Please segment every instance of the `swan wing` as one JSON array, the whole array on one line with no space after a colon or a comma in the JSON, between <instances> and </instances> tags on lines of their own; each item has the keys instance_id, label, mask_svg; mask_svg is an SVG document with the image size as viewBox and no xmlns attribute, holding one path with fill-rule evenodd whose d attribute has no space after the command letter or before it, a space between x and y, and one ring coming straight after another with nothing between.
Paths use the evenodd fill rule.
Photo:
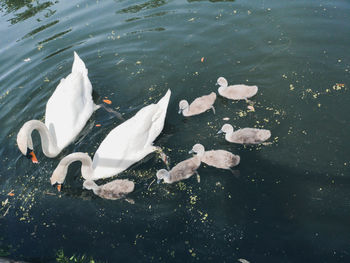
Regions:
<instances>
[{"instance_id":1,"label":"swan wing","mask_svg":"<svg viewBox=\"0 0 350 263\"><path fill-rule=\"evenodd\" d=\"M145 147L152 145L154 140L157 138L163 129L168 106L171 94L170 88L167 92L160 100L157 104L154 105L158 106L155 108L150 128L148 130L148 137L145 143Z\"/></svg>"},{"instance_id":2,"label":"swan wing","mask_svg":"<svg viewBox=\"0 0 350 263\"><path fill-rule=\"evenodd\" d=\"M62 149L72 142L82 129L91 115L94 109L94 106L91 94L92 92L92 86L87 76L80 72L73 72L64 79L63 78L48 101L46 107L45 124L48 128L52 136L56 139L57 147Z\"/></svg>"},{"instance_id":3,"label":"swan wing","mask_svg":"<svg viewBox=\"0 0 350 263\"><path fill-rule=\"evenodd\" d=\"M139 161L148 154L150 153L150 147L146 148L145 145L149 136L149 131L152 125L152 119L158 108L157 104L151 104L138 111L135 115L112 130L103 141L97 150L93 160L93 165L94 173L93 180L111 177L125 170L133 164Z\"/></svg>"}]
</instances>

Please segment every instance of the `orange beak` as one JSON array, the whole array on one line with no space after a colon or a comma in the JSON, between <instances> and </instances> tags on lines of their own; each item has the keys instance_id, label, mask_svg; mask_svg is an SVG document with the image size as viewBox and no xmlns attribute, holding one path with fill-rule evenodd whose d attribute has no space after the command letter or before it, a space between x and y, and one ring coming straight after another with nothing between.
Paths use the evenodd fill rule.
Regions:
<instances>
[{"instance_id":1,"label":"orange beak","mask_svg":"<svg viewBox=\"0 0 350 263\"><path fill-rule=\"evenodd\" d=\"M28 154L32 157L31 158L32 162L34 163L38 163L38 161L36 157L36 156L33 151Z\"/></svg>"},{"instance_id":2,"label":"orange beak","mask_svg":"<svg viewBox=\"0 0 350 263\"><path fill-rule=\"evenodd\" d=\"M60 192L62 187L62 185L60 184L58 184L57 187L58 192Z\"/></svg>"}]
</instances>

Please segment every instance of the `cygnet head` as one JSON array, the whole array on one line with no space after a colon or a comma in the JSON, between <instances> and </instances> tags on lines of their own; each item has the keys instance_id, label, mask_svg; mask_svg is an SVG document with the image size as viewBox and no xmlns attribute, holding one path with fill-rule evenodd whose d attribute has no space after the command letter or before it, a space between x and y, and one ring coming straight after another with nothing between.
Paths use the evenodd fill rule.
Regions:
<instances>
[{"instance_id":1,"label":"cygnet head","mask_svg":"<svg viewBox=\"0 0 350 263\"><path fill-rule=\"evenodd\" d=\"M159 170L158 170L156 175L157 177L157 181L158 185L160 183L162 179L164 180L170 176L169 171L168 171L165 169L161 169Z\"/></svg>"},{"instance_id":2,"label":"cygnet head","mask_svg":"<svg viewBox=\"0 0 350 263\"><path fill-rule=\"evenodd\" d=\"M233 128L232 125L228 124L224 124L221 129L218 133L226 133L224 134L228 133L232 133L233 132Z\"/></svg>"},{"instance_id":3,"label":"cygnet head","mask_svg":"<svg viewBox=\"0 0 350 263\"><path fill-rule=\"evenodd\" d=\"M228 84L227 80L223 77L219 77L217 80L217 85L221 86L222 87L227 87L228 85Z\"/></svg>"},{"instance_id":4,"label":"cygnet head","mask_svg":"<svg viewBox=\"0 0 350 263\"><path fill-rule=\"evenodd\" d=\"M189 107L189 103L185 100L181 100L179 103L179 112L177 113L181 114L182 112L183 111Z\"/></svg>"},{"instance_id":5,"label":"cygnet head","mask_svg":"<svg viewBox=\"0 0 350 263\"><path fill-rule=\"evenodd\" d=\"M192 150L188 153L196 153L198 155L203 155L205 151L205 150L204 146L201 144L195 144L192 148Z\"/></svg>"},{"instance_id":6,"label":"cygnet head","mask_svg":"<svg viewBox=\"0 0 350 263\"><path fill-rule=\"evenodd\" d=\"M97 185L96 184L94 181L90 180L85 180L83 183L83 188L89 190L95 189Z\"/></svg>"}]
</instances>

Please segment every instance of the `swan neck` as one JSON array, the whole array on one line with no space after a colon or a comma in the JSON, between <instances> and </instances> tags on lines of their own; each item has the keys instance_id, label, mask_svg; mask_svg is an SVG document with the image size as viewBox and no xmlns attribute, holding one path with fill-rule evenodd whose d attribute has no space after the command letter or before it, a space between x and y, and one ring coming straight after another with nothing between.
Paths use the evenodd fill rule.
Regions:
<instances>
[{"instance_id":1,"label":"swan neck","mask_svg":"<svg viewBox=\"0 0 350 263\"><path fill-rule=\"evenodd\" d=\"M82 177L86 180L91 180L93 174L92 161L89 155L85 153L79 152L75 153L73 153L63 158L58 165L52 175L50 181L51 179L51 184L53 184L57 183L62 184L64 181L66 177L69 165L74 162L76 161L80 161L82 163L81 168Z\"/></svg>"},{"instance_id":2,"label":"swan neck","mask_svg":"<svg viewBox=\"0 0 350 263\"><path fill-rule=\"evenodd\" d=\"M32 139L31 140L32 133L35 129L36 130L38 131L40 135L42 148L43 152L47 157L51 158L55 157L59 154L61 150L57 147L57 145L56 141L52 136L45 124L37 120L31 120L26 123L23 127L24 128L24 132L26 135L28 139L28 146L29 148L33 148Z\"/></svg>"}]
</instances>

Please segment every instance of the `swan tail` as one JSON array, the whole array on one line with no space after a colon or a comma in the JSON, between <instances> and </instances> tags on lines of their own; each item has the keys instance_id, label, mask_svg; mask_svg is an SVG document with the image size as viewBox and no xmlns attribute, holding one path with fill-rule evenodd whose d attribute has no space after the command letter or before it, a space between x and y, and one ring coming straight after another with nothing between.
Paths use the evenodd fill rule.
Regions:
<instances>
[{"instance_id":1,"label":"swan tail","mask_svg":"<svg viewBox=\"0 0 350 263\"><path fill-rule=\"evenodd\" d=\"M145 145L152 145L154 140L156 139L163 129L164 127L164 122L166 117L167 109L170 98L171 92L169 88L167 92L163 97L162 97L156 105L158 106L155 112L152 117L151 121L152 123L150 129L148 133L148 138Z\"/></svg>"},{"instance_id":2,"label":"swan tail","mask_svg":"<svg viewBox=\"0 0 350 263\"><path fill-rule=\"evenodd\" d=\"M168 106L171 94L171 90L169 88L167 92L162 98L161 98L157 104L161 107L160 108L164 109L164 111L166 111Z\"/></svg>"},{"instance_id":3,"label":"swan tail","mask_svg":"<svg viewBox=\"0 0 350 263\"><path fill-rule=\"evenodd\" d=\"M155 114L153 115L152 120L154 123L157 119L162 118L160 119L165 119L166 114L171 94L171 90L169 89L168 89L167 93L161 98L157 104L159 107L159 108Z\"/></svg>"},{"instance_id":4,"label":"swan tail","mask_svg":"<svg viewBox=\"0 0 350 263\"><path fill-rule=\"evenodd\" d=\"M74 50L74 59L72 68L72 72L79 72L83 74L88 74L88 71L86 67L84 62L83 61Z\"/></svg>"}]
</instances>

